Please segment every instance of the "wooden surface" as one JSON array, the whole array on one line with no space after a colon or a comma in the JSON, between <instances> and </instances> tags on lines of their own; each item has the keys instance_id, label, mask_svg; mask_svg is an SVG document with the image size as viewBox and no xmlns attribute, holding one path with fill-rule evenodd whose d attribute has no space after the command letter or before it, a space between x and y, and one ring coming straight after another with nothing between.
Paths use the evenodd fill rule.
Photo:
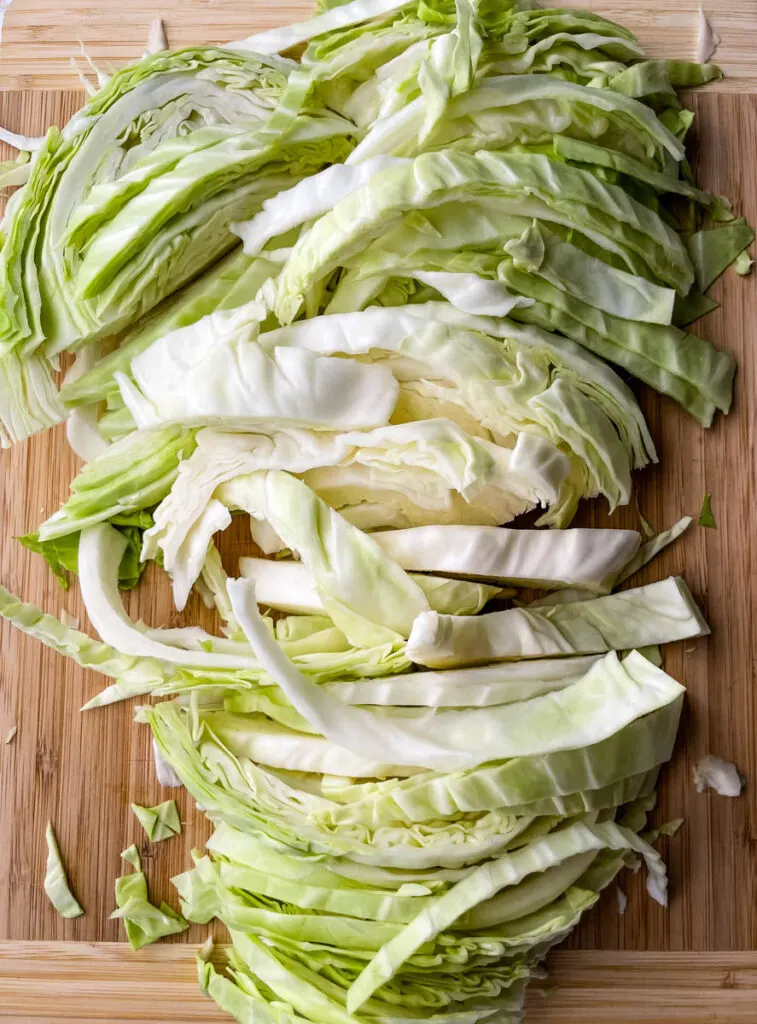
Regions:
<instances>
[{"instance_id":1,"label":"wooden surface","mask_svg":"<svg viewBox=\"0 0 757 1024\"><path fill-rule=\"evenodd\" d=\"M221 1024L230 1020L198 989L195 966L195 946L152 946L135 953L121 943L44 943L0 944L0 1021L4 1024L56 1024L62 1020L128 1024ZM628 954L621 969L614 955L602 952L578 954L565 951L554 954L551 975L543 994L534 988L527 1003L526 1024L656 1024L663 1019L666 1024L754 1024L757 1001L757 953L672 954L662 959L649 953ZM103 1007L112 1007L106 1017Z\"/></svg>"},{"instance_id":2,"label":"wooden surface","mask_svg":"<svg viewBox=\"0 0 757 1024\"><path fill-rule=\"evenodd\" d=\"M646 898L640 876L624 877L628 911L620 918L613 887L571 940L552 962L558 990L546 1000L533 996L527 1020L536 1024L588 1024L592 1021L740 1024L757 1021L757 954L741 952L757 948L757 786L735 801L693 791L691 767L707 751L735 760L749 780L757 779L755 697L757 584L755 463L751 448L757 404L757 277L738 279L731 271L715 288L724 306L704 320L703 333L735 354L740 365L734 410L705 432L671 403L646 392L641 399L660 450L661 466L637 475L639 507L657 529L686 513L697 514L705 491L711 492L718 530L694 529L647 572L647 580L682 570L714 628L711 639L667 648L666 668L688 686L689 696L675 762L665 774L659 819L682 816L687 823L678 837L661 843L672 877L672 906L665 912ZM54 941L114 942L124 936L111 920L113 880L122 871L118 852L133 841L140 841L153 898L175 900L168 878L188 865L190 848L204 844L208 823L181 791L175 793L185 827L181 839L149 845L129 809L129 802L154 803L170 795L155 784L147 729L132 723L133 707L120 705L80 715L77 709L104 684L101 676L84 672L3 624L0 638L0 740L13 724L19 732L0 757L0 1018L37 1024L55 1020L216 1020L213 1007L198 994L187 948L167 943L138 955L121 946L49 945ZM753 87L753 96L704 90L691 99L698 116L696 162L703 186L727 194L754 224L757 220L757 68L757 2L719 2L715 22L735 25L727 54L742 49L729 88ZM75 588L64 594L41 561L9 539L34 527L64 499L77 465L59 429L0 455L0 583L56 614L64 608L87 625ZM7 17L0 61L0 84L70 87L63 55L84 24L87 39L119 40L115 49L92 52L122 60L141 52L143 31L154 9L140 2L66 5L17 0ZM231 37L283 20L294 8L260 4L252 21L249 0L210 4L177 0L164 6L171 42ZM79 92L0 92L0 124L35 135L51 123L62 124L82 102ZM695 6L670 0L664 5L613 6L659 52L686 52L683 14ZM88 912L74 922L60 919L43 896L45 822L53 819L74 890ZM130 613L158 626L176 622L165 581L155 577L127 600ZM616 526L638 526L635 510L626 508L610 520ZM226 538L227 556L240 554L243 540ZM202 941L206 930L196 928L175 941ZM602 509L585 513L584 522L606 523ZM186 618L200 619L205 612L195 603Z\"/></svg>"},{"instance_id":3,"label":"wooden surface","mask_svg":"<svg viewBox=\"0 0 757 1024\"><path fill-rule=\"evenodd\" d=\"M0 88L27 89L68 89L77 85L69 62L82 41L93 59L105 67L122 65L142 55L151 19L161 17L165 22L170 46L177 47L202 41L229 42L255 32L306 18L311 7L308 0L116 0L14 0L4 22L0 63ZM552 5L587 8L619 21L637 33L650 55L693 59L696 44L698 0L560 0ZM727 91L757 90L757 0L702 0L709 19L722 40L716 58L729 77L715 89Z\"/></svg>"}]
</instances>

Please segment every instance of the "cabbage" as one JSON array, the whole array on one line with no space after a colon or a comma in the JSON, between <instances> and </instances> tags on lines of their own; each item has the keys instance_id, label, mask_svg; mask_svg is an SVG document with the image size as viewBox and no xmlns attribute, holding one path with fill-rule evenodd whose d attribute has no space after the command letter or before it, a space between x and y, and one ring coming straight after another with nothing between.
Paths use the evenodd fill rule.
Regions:
<instances>
[{"instance_id":1,"label":"cabbage","mask_svg":"<svg viewBox=\"0 0 757 1024\"><path fill-rule=\"evenodd\" d=\"M347 1010L354 1013L382 985L392 978L407 959L423 944L451 925L469 909L479 904L506 886L512 886L534 871L545 871L548 867L562 863L568 857L595 850L609 849L620 850L629 849L643 854L658 891L664 896L666 888L666 875L659 855L631 831L610 823L591 825L578 823L536 842L522 851L505 855L489 864L485 864L433 902L432 906L422 909L410 924L382 947L349 989L347 997Z\"/></svg>"},{"instance_id":2,"label":"cabbage","mask_svg":"<svg viewBox=\"0 0 757 1024\"><path fill-rule=\"evenodd\" d=\"M76 533L94 524L150 508L168 494L183 458L189 455L195 446L194 432L177 428L167 428L151 432L129 434L85 466L71 484L71 496L56 513L39 527L39 541L46 542Z\"/></svg>"},{"instance_id":3,"label":"cabbage","mask_svg":"<svg viewBox=\"0 0 757 1024\"><path fill-rule=\"evenodd\" d=\"M62 861L56 837L51 823L48 822L45 835L48 852L44 885L45 892L57 912L64 918L76 918L85 912L71 892Z\"/></svg>"},{"instance_id":4,"label":"cabbage","mask_svg":"<svg viewBox=\"0 0 757 1024\"><path fill-rule=\"evenodd\" d=\"M239 563L243 577L254 580L257 603L278 610L303 615L320 614L325 610L312 577L302 563L262 559L242 558ZM412 578L424 592L431 608L440 612L454 614L477 614L489 600L501 593L498 587L434 577L420 574L410 574Z\"/></svg>"},{"instance_id":5,"label":"cabbage","mask_svg":"<svg viewBox=\"0 0 757 1024\"><path fill-rule=\"evenodd\" d=\"M166 425L200 426L215 425L230 430L250 431L259 424L277 420L315 429L357 429L386 424L397 401L398 385L387 368L314 355L306 350L278 349L270 355L260 347L246 343L212 348L206 352L181 337L176 338L181 355L166 350L156 353L156 344L132 361L130 369L136 384L119 372L115 374L123 400L139 429L153 429ZM174 387L167 389L162 369L165 364L178 362L183 355L183 373L174 373Z\"/></svg>"},{"instance_id":6,"label":"cabbage","mask_svg":"<svg viewBox=\"0 0 757 1024\"><path fill-rule=\"evenodd\" d=\"M394 764L451 771L499 759L528 756L589 745L613 734L633 720L673 701L683 692L677 684L635 651L621 663L613 652L591 667L584 676L555 691L503 705L461 710L433 709L419 712L379 708L365 710L346 705L310 681L278 652L274 641L240 611L237 616L264 667L306 722L335 744L373 760L372 771L314 767L316 760L303 761L297 751L287 752L285 733L253 718L245 732L244 719L221 720L234 728L237 737L249 734L250 744L231 739L223 724L210 727L231 752L259 762L306 771L341 775L382 776L402 773L375 769L381 753ZM276 762L254 741L262 729L275 752ZM310 748L315 741L301 737L292 737ZM236 604L238 583L234 583L232 601Z\"/></svg>"},{"instance_id":7,"label":"cabbage","mask_svg":"<svg viewBox=\"0 0 757 1024\"><path fill-rule=\"evenodd\" d=\"M317 15L305 22L295 24L250 36L245 39L229 45L235 49L249 49L257 53L274 53L288 49L295 45L327 32L353 25L395 10L404 5L405 0L351 0L351 2L338 5Z\"/></svg>"},{"instance_id":8,"label":"cabbage","mask_svg":"<svg viewBox=\"0 0 757 1024\"><path fill-rule=\"evenodd\" d=\"M296 245L279 278L276 314L283 323L291 323L303 302L305 292L409 210L422 210L463 198L497 197L496 208L503 214L533 215L585 234L601 248L621 256L632 271L640 260L647 271L685 295L693 282L694 274L690 259L678 235L655 214L614 185L603 184L589 172L550 160L542 154L511 154L480 152L476 155L449 151L419 155L409 166L390 167L374 176L369 183L340 200ZM528 200L513 198L525 195Z\"/></svg>"},{"instance_id":9,"label":"cabbage","mask_svg":"<svg viewBox=\"0 0 757 1024\"><path fill-rule=\"evenodd\" d=\"M127 937L133 949L137 950L165 936L181 933L188 928L188 922L164 901L158 907L149 902L146 879L141 867L141 860L135 845L121 853L122 858L132 865L136 870L116 879L115 888L116 910L110 916L123 920Z\"/></svg>"},{"instance_id":10,"label":"cabbage","mask_svg":"<svg viewBox=\"0 0 757 1024\"><path fill-rule=\"evenodd\" d=\"M226 125L241 117L261 120L273 107L286 82L286 66L273 59L258 58L213 48L192 48L174 53L159 53L115 74L63 131L52 129L33 159L31 177L13 208L0 258L0 271L4 280L2 352L6 353L19 346L28 354L44 343L47 352L58 352L79 338L101 330L103 322L96 309L76 301L66 269L67 254L60 245L73 214L79 219L92 189L110 190L119 176L131 172L136 163L167 141L197 125ZM36 261L26 258L35 243L41 252ZM34 224L45 223L41 238L37 242Z\"/></svg>"},{"instance_id":11,"label":"cabbage","mask_svg":"<svg viewBox=\"0 0 757 1024\"><path fill-rule=\"evenodd\" d=\"M557 500L564 488L570 495L569 460L548 441L530 434L520 434L512 450L472 436L448 420L430 420L338 435L287 427L248 435L221 434L207 429L198 432L196 453L181 464L173 487L154 514L156 523L145 536L145 557L154 557L160 548L166 569L173 573L179 548L221 485L253 471L282 469L303 474L306 484L354 525L361 527L403 525L443 520L494 523L509 521L521 512ZM253 538L269 554L284 546L267 518L253 520Z\"/></svg>"},{"instance_id":12,"label":"cabbage","mask_svg":"<svg viewBox=\"0 0 757 1024\"><path fill-rule=\"evenodd\" d=\"M573 529L557 532L498 529L474 526L436 526L413 529L376 532L373 536L386 552L405 569L536 587L579 587L600 593L610 590L636 553L640 542L639 535L633 531L584 529Z\"/></svg>"},{"instance_id":13,"label":"cabbage","mask_svg":"<svg viewBox=\"0 0 757 1024\"><path fill-rule=\"evenodd\" d=\"M660 392L671 395L707 426L716 410L729 411L734 367L731 355L716 351L710 344L671 325L673 291L653 285L646 278L608 265L561 238L543 223L520 217L498 218L487 200L472 204L448 203L434 211L431 222L438 235L402 226L389 230L358 256L347 261L353 278L341 281L331 305L341 310L358 308L402 277L412 277L434 284L429 275L452 271L461 278L466 270L474 270L481 284L498 287L517 298L510 311L513 318L551 331L558 330L599 356L620 365ZM502 241L505 251L491 251L492 243Z\"/></svg>"},{"instance_id":14,"label":"cabbage","mask_svg":"<svg viewBox=\"0 0 757 1024\"><path fill-rule=\"evenodd\" d=\"M386 678L333 682L325 685L325 689L349 704L397 707L409 706L428 707L482 707L519 701L564 687L581 678L601 656L590 655L567 659L538 659L459 669L407 673ZM239 697L233 704L241 710L244 697Z\"/></svg>"},{"instance_id":15,"label":"cabbage","mask_svg":"<svg viewBox=\"0 0 757 1024\"><path fill-rule=\"evenodd\" d=\"M51 375L50 364L42 357L35 355L25 358L12 351L0 357L0 447L6 448L40 431L53 426L65 419L65 409L60 401Z\"/></svg>"},{"instance_id":16,"label":"cabbage","mask_svg":"<svg viewBox=\"0 0 757 1024\"><path fill-rule=\"evenodd\" d=\"M246 303L276 270L277 265L266 259L250 259L237 249L136 323L125 333L117 349L99 360L76 380L66 380L61 389L60 396L66 406L75 408L83 404L95 403L104 399L113 400L119 393L115 372L128 373L132 360L166 334L183 327L189 326L204 316L217 310L233 309Z\"/></svg>"},{"instance_id":17,"label":"cabbage","mask_svg":"<svg viewBox=\"0 0 757 1024\"><path fill-rule=\"evenodd\" d=\"M181 825L176 805L173 799L152 807L146 807L132 803L132 810L152 842L158 842L181 833Z\"/></svg>"},{"instance_id":18,"label":"cabbage","mask_svg":"<svg viewBox=\"0 0 757 1024\"><path fill-rule=\"evenodd\" d=\"M488 318L459 313L437 302L390 309L371 309L358 313L312 318L262 335L260 342L270 349L289 344L325 354L340 352L355 355L383 350L389 366L402 376L401 403L404 391L416 415L431 415L440 401L454 405L501 437L524 430L539 433L572 452L584 482L580 494L604 493L612 505L627 500L631 464L643 465L654 456L654 447L631 394L614 374L563 339ZM566 508L555 509L545 521L564 524L571 514L576 495L565 496ZM530 364L528 384L520 378L519 367L526 361ZM433 365L433 379L424 369Z\"/></svg>"},{"instance_id":19,"label":"cabbage","mask_svg":"<svg viewBox=\"0 0 757 1024\"><path fill-rule=\"evenodd\" d=\"M407 646L407 655L416 663L436 668L518 658L596 653L664 643L706 635L709 629L682 578L670 577L665 580L643 587L593 599L554 605L545 609L514 608L471 618L440 615L434 611L425 612L414 622Z\"/></svg>"},{"instance_id":20,"label":"cabbage","mask_svg":"<svg viewBox=\"0 0 757 1024\"><path fill-rule=\"evenodd\" d=\"M693 773L695 786L698 792L704 792L707 788L711 788L721 795L732 797L740 796L744 783L743 778L734 764L716 756L708 754L696 763Z\"/></svg>"}]
</instances>

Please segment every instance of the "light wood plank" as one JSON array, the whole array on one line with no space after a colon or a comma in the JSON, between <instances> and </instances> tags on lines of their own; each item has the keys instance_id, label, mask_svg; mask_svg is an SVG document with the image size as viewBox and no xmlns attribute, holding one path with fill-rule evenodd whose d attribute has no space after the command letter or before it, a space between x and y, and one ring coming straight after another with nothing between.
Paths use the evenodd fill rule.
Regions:
<instances>
[{"instance_id":1,"label":"light wood plank","mask_svg":"<svg viewBox=\"0 0 757 1024\"><path fill-rule=\"evenodd\" d=\"M176 47L203 42L227 42L267 28L306 18L313 7L307 0L162 0L157 5L150 0L80 0L70 4L55 0L16 0L6 15L0 52L0 89L70 89L75 82L69 59L78 54L80 39L98 65L118 67L139 57L144 50L149 24L154 17L163 17L171 46ZM554 6L583 7L619 21L637 33L650 55L693 59L696 42L698 0L667 0L663 3L616 0L563 0ZM757 0L705 0L704 6L722 42L716 57L728 76L725 82L713 88L729 91L747 91L757 89Z\"/></svg>"},{"instance_id":2,"label":"light wood plank","mask_svg":"<svg viewBox=\"0 0 757 1024\"><path fill-rule=\"evenodd\" d=\"M93 1024L134 1024L138 1022L169 1024L221 1024L229 1019L200 991L196 981L195 946L152 946L135 953L124 943L0 943L0 1020L5 1024L48 1024L61 1021L87 1021ZM525 1018L528 1024L674 1024L754 1024L757 1001L757 953L657 954L559 951L552 956L544 993L532 991ZM222 948L213 955L217 960L223 956Z\"/></svg>"}]
</instances>

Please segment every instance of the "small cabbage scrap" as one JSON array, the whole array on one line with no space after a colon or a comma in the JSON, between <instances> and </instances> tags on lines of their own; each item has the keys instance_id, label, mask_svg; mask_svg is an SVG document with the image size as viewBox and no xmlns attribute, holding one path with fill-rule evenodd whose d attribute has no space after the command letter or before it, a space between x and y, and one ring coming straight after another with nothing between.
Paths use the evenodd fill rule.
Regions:
<instances>
[{"instance_id":1,"label":"small cabbage scrap","mask_svg":"<svg viewBox=\"0 0 757 1024\"><path fill-rule=\"evenodd\" d=\"M627 896L620 886L616 886L616 895L618 908L618 912L621 916L625 913L628 901Z\"/></svg>"},{"instance_id":2,"label":"small cabbage scrap","mask_svg":"<svg viewBox=\"0 0 757 1024\"><path fill-rule=\"evenodd\" d=\"M735 764L726 761L721 757L709 754L696 763L693 770L694 783L698 792L703 792L708 788L714 789L720 795L730 797L736 797L740 796L744 784L744 780Z\"/></svg>"},{"instance_id":3,"label":"small cabbage scrap","mask_svg":"<svg viewBox=\"0 0 757 1024\"><path fill-rule=\"evenodd\" d=\"M158 842L181 833L181 825L175 801L169 800L153 807L146 807L133 803L131 805L132 809L151 841Z\"/></svg>"},{"instance_id":4,"label":"small cabbage scrap","mask_svg":"<svg viewBox=\"0 0 757 1024\"><path fill-rule=\"evenodd\" d=\"M714 529L717 525L711 506L711 496L708 492L704 497L702 506L698 520L698 525L702 527Z\"/></svg>"},{"instance_id":5,"label":"small cabbage scrap","mask_svg":"<svg viewBox=\"0 0 757 1024\"><path fill-rule=\"evenodd\" d=\"M57 912L64 918L76 918L85 912L72 893L69 886L52 823L48 822L45 835L48 851L44 888L46 894Z\"/></svg>"},{"instance_id":6,"label":"small cabbage scrap","mask_svg":"<svg viewBox=\"0 0 757 1024\"><path fill-rule=\"evenodd\" d=\"M132 845L120 855L137 870L133 873L117 878L115 885L115 896L118 909L111 914L111 918L119 918L123 920L127 936L132 948L136 950L163 937L185 931L189 926L182 916L163 901L158 908L149 902L146 878L141 868L141 860L136 846Z\"/></svg>"}]
</instances>

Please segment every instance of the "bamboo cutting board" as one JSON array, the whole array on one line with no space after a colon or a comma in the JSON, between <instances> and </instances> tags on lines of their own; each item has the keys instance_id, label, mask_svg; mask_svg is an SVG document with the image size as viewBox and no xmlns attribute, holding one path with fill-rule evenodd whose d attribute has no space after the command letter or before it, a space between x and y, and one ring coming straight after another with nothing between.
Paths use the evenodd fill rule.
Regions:
<instances>
[{"instance_id":1,"label":"bamboo cutting board","mask_svg":"<svg viewBox=\"0 0 757 1024\"><path fill-rule=\"evenodd\" d=\"M713 628L712 638L667 648L665 667L688 686L688 701L675 760L664 776L659 820L683 816L687 822L677 837L660 843L672 876L672 906L664 911L646 897L640 876L622 877L629 909L619 917L614 886L552 963L550 997L532 996L527 1020L536 1024L701 1024L754 1024L757 1020L757 727L755 699L757 583L755 462L752 447L757 407L757 276L741 279L729 271L714 288L722 304L700 327L712 341L734 353L740 365L734 411L705 432L672 403L644 391L640 397L660 451L661 465L636 476L639 507L658 530L687 513L697 515L705 492L711 492L718 530L695 528L653 564L644 581L683 571ZM119 923L109 920L121 849L140 842L153 898L175 900L168 879L188 866L190 849L202 846L210 828L182 790L176 796L184 824L182 838L149 845L128 806L131 801L152 805L167 795L155 783L147 729L133 724L130 704L79 714L78 708L102 686L102 678L79 669L3 624L0 634L0 738L15 724L18 735L0 754L0 1020L38 1024L70 1019L104 1023L225 1020L197 990L190 942L203 941L204 928L134 954L125 944ZM141 54L151 17L163 15L171 44L236 39L254 30L307 16L308 3L237 0L166 0L158 10L145 0L93 0L71 6L61 0L16 0L6 17L0 59L0 126L34 135L67 120L83 101L67 62L81 37L95 60L119 65ZM697 115L695 160L702 186L732 197L738 210L757 224L757 0L713 0L712 22L724 41L716 57L730 77L690 98ZM58 507L78 466L59 429L0 455L0 583L57 615L64 609L88 626L75 588L64 594L43 563L10 539L31 529ZM696 4L683 0L605 1L583 4L635 28L652 54L670 56L693 55ZM87 914L73 922L60 919L44 897L44 826L53 819L74 889ZM691 766L708 751L735 761L749 781L738 801L694 792ZM126 600L130 614L157 626L176 623L166 582L153 575ZM224 539L230 569L246 544L241 533ZM639 527L633 506L612 517L611 525ZM197 601L186 618L212 626L210 615ZM603 508L585 510L583 524L609 522Z\"/></svg>"}]
</instances>

